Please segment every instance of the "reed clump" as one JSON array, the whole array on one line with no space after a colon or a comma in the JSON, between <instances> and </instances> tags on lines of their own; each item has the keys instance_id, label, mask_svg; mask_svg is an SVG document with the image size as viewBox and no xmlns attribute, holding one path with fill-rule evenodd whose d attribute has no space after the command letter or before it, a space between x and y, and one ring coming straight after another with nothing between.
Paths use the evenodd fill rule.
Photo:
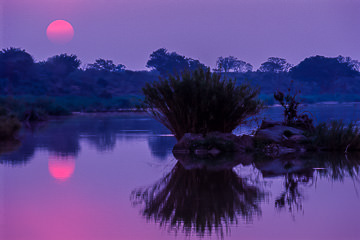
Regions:
<instances>
[{"instance_id":1,"label":"reed clump","mask_svg":"<svg viewBox=\"0 0 360 240\"><path fill-rule=\"evenodd\" d=\"M360 128L352 122L346 124L341 120L339 121L332 121L329 123L322 123L316 126L314 135L313 140L313 145L317 146L323 150L332 151L360 151Z\"/></svg>"},{"instance_id":2,"label":"reed clump","mask_svg":"<svg viewBox=\"0 0 360 240\"><path fill-rule=\"evenodd\" d=\"M192 72L186 71L179 75L170 75L167 77L162 77L158 80L151 83L147 83L143 90L145 97L144 103L153 117L166 126L175 136L179 140L186 133L200 133L205 134L209 132L219 131L225 133L230 133L247 118L258 113L263 106L261 102L258 98L259 88L254 88L247 84L236 85L235 80L222 78L220 74L210 72L210 70L199 69Z\"/></svg>"}]
</instances>

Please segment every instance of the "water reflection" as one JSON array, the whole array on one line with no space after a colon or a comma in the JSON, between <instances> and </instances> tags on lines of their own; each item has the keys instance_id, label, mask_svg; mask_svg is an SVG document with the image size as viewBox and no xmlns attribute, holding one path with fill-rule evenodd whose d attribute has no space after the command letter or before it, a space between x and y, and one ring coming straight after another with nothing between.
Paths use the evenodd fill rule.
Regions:
<instances>
[{"instance_id":1,"label":"water reflection","mask_svg":"<svg viewBox=\"0 0 360 240\"><path fill-rule=\"evenodd\" d=\"M294 218L296 213L304 213L303 205L305 188L315 187L317 179L325 178L331 181L342 181L347 177L351 178L355 182L359 183L360 163L360 153L350 153L346 154L340 153L324 152L322 153L318 153L306 154L298 156L290 156L279 159L270 159L266 161L254 161L256 168L260 170L264 177L283 177L283 189L280 195L275 198L275 205L276 209L281 210L286 209ZM355 191L357 191L356 184L355 187Z\"/></svg>"},{"instance_id":2,"label":"water reflection","mask_svg":"<svg viewBox=\"0 0 360 240\"><path fill-rule=\"evenodd\" d=\"M275 206L278 210L287 209L292 215L294 217L296 212L300 212L304 213L303 206L304 195L302 190L300 189L300 185L305 186L309 184L313 178L313 174L311 170L299 173L290 173L285 175L284 180L284 189L280 195L280 196L276 197L275 202Z\"/></svg>"},{"instance_id":3,"label":"water reflection","mask_svg":"<svg viewBox=\"0 0 360 240\"><path fill-rule=\"evenodd\" d=\"M40 125L33 125L27 128L22 129L21 134L21 145L18 141L17 151L13 152L15 148L4 151L0 150L0 162L7 163L12 166L26 164L32 159L36 149L46 150L60 156L77 156L81 150L81 146L80 141L85 140L99 152L113 151L117 141L136 141L141 138L147 141L153 156L160 160L166 159L171 153L171 149L175 143L175 139L167 134L170 133L162 125L143 114L120 114L116 115L75 116L67 118L59 118Z\"/></svg>"},{"instance_id":4,"label":"water reflection","mask_svg":"<svg viewBox=\"0 0 360 240\"><path fill-rule=\"evenodd\" d=\"M315 186L318 178L326 178L335 181L341 181L346 177L350 177L358 181L360 160L360 154L349 155L329 153L318 153L288 158L262 160L262 162L253 159L253 171L250 175L250 179L257 179L256 181L252 181L239 175L232 169L233 165L225 162L223 168L211 163L208 167L204 167L203 159L197 159L198 165L195 159L185 161L177 156L180 160L170 172L152 186L134 190L131 195L131 200L134 205L140 205L142 215L147 219L156 222L161 226L175 232L181 231L188 235L196 235L200 236L216 234L222 238L228 231L230 226L238 224L240 218L246 223L251 223L255 216L261 216L261 204L271 190L263 187L269 179L281 177L283 184L280 193L274 196L274 205L277 210L286 210L294 218L297 213L304 214L303 201L305 200L304 193L310 188ZM258 178L254 177L259 171L263 177ZM248 155L244 165L248 165ZM239 163L237 158L235 163ZM188 165L183 166L183 162Z\"/></svg>"},{"instance_id":5,"label":"water reflection","mask_svg":"<svg viewBox=\"0 0 360 240\"><path fill-rule=\"evenodd\" d=\"M161 136L157 136L149 137L148 140L148 145L151 150L152 155L159 159L160 160L165 160L171 153L169 150L170 148L171 150L176 143L176 141L175 137L168 135L163 135Z\"/></svg>"},{"instance_id":6,"label":"water reflection","mask_svg":"<svg viewBox=\"0 0 360 240\"><path fill-rule=\"evenodd\" d=\"M150 187L137 189L132 192L131 197L133 204L142 206L142 214L147 218L159 223L162 226L176 232L183 231L187 235L195 234L201 236L215 234L222 237L228 232L230 225L238 223L240 219L248 223L252 221L254 217L261 215L260 201L263 201L266 195L262 189L258 186L250 183L245 179L236 174L232 169L216 171L210 171L203 169L186 170L180 163L177 163L171 172Z\"/></svg>"},{"instance_id":7,"label":"water reflection","mask_svg":"<svg viewBox=\"0 0 360 240\"><path fill-rule=\"evenodd\" d=\"M27 140L23 142L19 141L7 143L6 144L6 145L10 147L4 147L0 153L0 163L7 165L13 166L20 165L25 165L31 158L34 154L35 150L35 142L30 140L31 139L25 139ZM5 146L5 144L2 144L2 146Z\"/></svg>"},{"instance_id":8,"label":"water reflection","mask_svg":"<svg viewBox=\"0 0 360 240\"><path fill-rule=\"evenodd\" d=\"M65 181L69 179L73 174L75 170L75 157L70 155L63 155L65 156L50 154L48 164L49 172L54 179L61 181Z\"/></svg>"}]
</instances>

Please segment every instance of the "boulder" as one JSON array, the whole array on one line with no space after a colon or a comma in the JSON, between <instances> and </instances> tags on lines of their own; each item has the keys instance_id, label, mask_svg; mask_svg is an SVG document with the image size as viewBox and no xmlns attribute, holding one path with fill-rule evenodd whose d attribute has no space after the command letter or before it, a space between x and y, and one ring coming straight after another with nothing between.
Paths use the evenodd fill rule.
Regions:
<instances>
[{"instance_id":1,"label":"boulder","mask_svg":"<svg viewBox=\"0 0 360 240\"><path fill-rule=\"evenodd\" d=\"M289 140L292 141L297 142L295 143L300 143L307 140L307 139L308 138L303 135L294 135L290 137Z\"/></svg>"},{"instance_id":2,"label":"boulder","mask_svg":"<svg viewBox=\"0 0 360 240\"><path fill-rule=\"evenodd\" d=\"M173 152L184 153L190 153L191 145L194 141L203 141L204 139L203 135L201 134L185 133L183 137L177 142L173 148Z\"/></svg>"},{"instance_id":3,"label":"boulder","mask_svg":"<svg viewBox=\"0 0 360 240\"><path fill-rule=\"evenodd\" d=\"M281 125L274 125L274 126L267 128L261 128L256 132L255 137L257 139L267 140L270 142L280 143L283 139L286 139L285 135L284 137L284 132L289 132L293 135L301 135L303 134L303 130L297 129L292 127Z\"/></svg>"},{"instance_id":4,"label":"boulder","mask_svg":"<svg viewBox=\"0 0 360 240\"><path fill-rule=\"evenodd\" d=\"M264 129L272 127L279 125L283 125L283 123L278 121L275 121L263 120L261 124L260 129Z\"/></svg>"}]
</instances>

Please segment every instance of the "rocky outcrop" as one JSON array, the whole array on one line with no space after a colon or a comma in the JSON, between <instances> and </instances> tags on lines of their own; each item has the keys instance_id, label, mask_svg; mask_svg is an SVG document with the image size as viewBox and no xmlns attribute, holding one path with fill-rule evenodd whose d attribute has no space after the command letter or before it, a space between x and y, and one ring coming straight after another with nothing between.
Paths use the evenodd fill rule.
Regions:
<instances>
[{"instance_id":1,"label":"rocky outcrop","mask_svg":"<svg viewBox=\"0 0 360 240\"><path fill-rule=\"evenodd\" d=\"M201 134L186 133L174 147L173 150L174 153L190 154L201 155L218 155L222 153L229 152L248 152L254 150L254 141L253 137L247 135L237 136L231 133L211 132L205 136Z\"/></svg>"},{"instance_id":2,"label":"rocky outcrop","mask_svg":"<svg viewBox=\"0 0 360 240\"><path fill-rule=\"evenodd\" d=\"M219 169L224 168L229 168L240 163L244 165L250 164L253 160L252 153L262 154L266 157L276 158L283 157L306 152L305 143L310 140L304 135L304 130L283 125L279 122L263 121L262 125L257 131L254 136L245 135L239 136L230 133L212 132L205 135L199 134L186 133L174 147L173 152L175 158L179 160L187 169L200 168L206 167Z\"/></svg>"},{"instance_id":3,"label":"rocky outcrop","mask_svg":"<svg viewBox=\"0 0 360 240\"><path fill-rule=\"evenodd\" d=\"M309 140L304 134L304 130L296 128L283 125L281 122L264 121L254 136L254 140L257 144L257 151L263 152L266 156L277 157L288 154L295 153L302 153L306 151L305 145Z\"/></svg>"},{"instance_id":4,"label":"rocky outcrop","mask_svg":"<svg viewBox=\"0 0 360 240\"><path fill-rule=\"evenodd\" d=\"M293 137L293 139L301 138L303 135L304 131L299 129L287 126L283 126L281 122L277 122L263 121L262 125L256 133L255 136L256 139L263 139L268 140L272 142L279 143L290 138L291 137Z\"/></svg>"}]
</instances>

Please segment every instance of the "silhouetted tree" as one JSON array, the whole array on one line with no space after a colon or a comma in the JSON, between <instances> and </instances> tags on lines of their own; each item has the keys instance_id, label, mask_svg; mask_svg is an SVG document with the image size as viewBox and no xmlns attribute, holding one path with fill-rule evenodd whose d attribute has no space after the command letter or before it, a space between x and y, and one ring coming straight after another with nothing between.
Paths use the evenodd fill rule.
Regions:
<instances>
[{"instance_id":1,"label":"silhouetted tree","mask_svg":"<svg viewBox=\"0 0 360 240\"><path fill-rule=\"evenodd\" d=\"M126 67L126 66L122 64L118 64L114 70L114 72L121 72L125 71Z\"/></svg>"},{"instance_id":2,"label":"silhouetted tree","mask_svg":"<svg viewBox=\"0 0 360 240\"><path fill-rule=\"evenodd\" d=\"M350 57L344 57L340 55L337 58L337 59L340 63L344 63L348 65L348 67L352 69L352 70L359 71L360 71L360 62L357 60L355 60Z\"/></svg>"},{"instance_id":3,"label":"silhouetted tree","mask_svg":"<svg viewBox=\"0 0 360 240\"><path fill-rule=\"evenodd\" d=\"M77 57L77 56L72 54L70 55L65 54L61 54L52 57L47 60L45 64L47 69L48 70L50 74L62 77L66 77L68 75L72 72L78 69L81 63L81 62Z\"/></svg>"},{"instance_id":4,"label":"silhouetted tree","mask_svg":"<svg viewBox=\"0 0 360 240\"><path fill-rule=\"evenodd\" d=\"M150 68L155 69L162 75L172 74L176 73L180 73L185 70L194 70L200 68L205 68L205 65L201 64L198 60L191 59L180 55L175 52L169 52L164 48L160 48L152 53L147 63L146 67Z\"/></svg>"},{"instance_id":5,"label":"silhouetted tree","mask_svg":"<svg viewBox=\"0 0 360 240\"><path fill-rule=\"evenodd\" d=\"M88 65L87 69L90 69L98 71L113 72L120 72L124 71L126 67L123 64L115 65L112 60L105 60L101 58L98 59L94 62L96 63L90 64Z\"/></svg>"},{"instance_id":6,"label":"silhouetted tree","mask_svg":"<svg viewBox=\"0 0 360 240\"><path fill-rule=\"evenodd\" d=\"M112 60L105 60L101 58L95 61L95 63L91 64L88 65L87 69L91 69L99 71L103 71L112 72L115 70L116 66L113 62Z\"/></svg>"},{"instance_id":7,"label":"silhouetted tree","mask_svg":"<svg viewBox=\"0 0 360 240\"><path fill-rule=\"evenodd\" d=\"M231 56L223 58L224 57L219 57L216 63L218 71L227 73L227 72L231 71L238 72L245 72L252 71L253 67L251 64L247 63L244 61L240 60L235 57Z\"/></svg>"},{"instance_id":8,"label":"silhouetted tree","mask_svg":"<svg viewBox=\"0 0 360 240\"><path fill-rule=\"evenodd\" d=\"M314 56L305 59L296 66L292 68L290 72L292 77L298 80L310 82L311 81L316 81L322 85L324 90L331 88L333 83L338 79L342 77L354 77L359 75L359 71L356 71L357 66L356 63L348 59L342 57L332 58L321 56Z\"/></svg>"},{"instance_id":9,"label":"silhouetted tree","mask_svg":"<svg viewBox=\"0 0 360 240\"><path fill-rule=\"evenodd\" d=\"M12 90L15 84L16 84L23 79L30 77L34 65L34 61L31 55L24 50L17 48L10 48L4 49L0 52L0 78L4 78L8 79L8 93L12 94Z\"/></svg>"},{"instance_id":10,"label":"silhouetted tree","mask_svg":"<svg viewBox=\"0 0 360 240\"><path fill-rule=\"evenodd\" d=\"M288 72L292 66L292 65L288 63L285 59L276 57L269 57L266 62L262 63L259 69L260 72L271 72L275 73L284 72Z\"/></svg>"}]
</instances>

